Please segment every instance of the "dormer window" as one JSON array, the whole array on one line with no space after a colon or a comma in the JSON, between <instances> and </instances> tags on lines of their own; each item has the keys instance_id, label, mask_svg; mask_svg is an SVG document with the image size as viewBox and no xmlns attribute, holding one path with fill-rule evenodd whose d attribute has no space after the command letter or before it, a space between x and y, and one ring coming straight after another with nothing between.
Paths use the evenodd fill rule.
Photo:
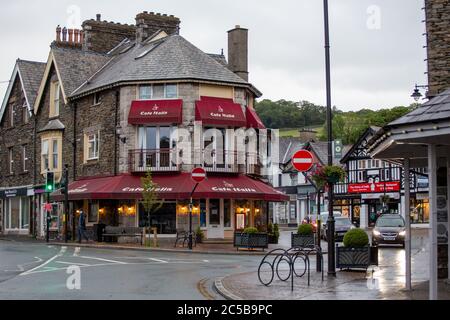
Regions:
<instances>
[{"instance_id":1,"label":"dormer window","mask_svg":"<svg viewBox=\"0 0 450 320\"><path fill-rule=\"evenodd\" d=\"M50 109L49 114L50 118L59 116L60 108L60 86L59 82L53 82L52 84L51 82L50 95Z\"/></svg>"}]
</instances>

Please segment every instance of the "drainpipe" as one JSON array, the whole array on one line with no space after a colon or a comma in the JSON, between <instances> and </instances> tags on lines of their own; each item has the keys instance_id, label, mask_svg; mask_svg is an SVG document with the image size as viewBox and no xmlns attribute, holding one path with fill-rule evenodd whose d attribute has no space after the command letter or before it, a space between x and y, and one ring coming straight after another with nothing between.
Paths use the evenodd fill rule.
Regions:
<instances>
[{"instance_id":1,"label":"drainpipe","mask_svg":"<svg viewBox=\"0 0 450 320\"><path fill-rule=\"evenodd\" d=\"M113 129L115 138L114 141L114 176L117 176L118 172L118 148L120 148L120 146L118 142L119 137L117 136L116 129L118 127L119 123L119 105L120 93L118 89L115 93L115 125Z\"/></svg>"},{"instance_id":2,"label":"drainpipe","mask_svg":"<svg viewBox=\"0 0 450 320\"><path fill-rule=\"evenodd\" d=\"M77 102L73 103L73 123L74 127L73 134L73 144L72 142L73 150L73 181L77 180L76 179L77 173L76 169L77 165L77 127L76 122L77 124Z\"/></svg>"}]
</instances>

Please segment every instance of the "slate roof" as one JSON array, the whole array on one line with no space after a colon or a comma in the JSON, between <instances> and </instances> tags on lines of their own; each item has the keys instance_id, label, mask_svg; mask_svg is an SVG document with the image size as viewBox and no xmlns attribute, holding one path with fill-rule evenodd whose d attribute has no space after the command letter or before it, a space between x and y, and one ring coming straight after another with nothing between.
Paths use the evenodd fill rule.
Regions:
<instances>
[{"instance_id":1,"label":"slate roof","mask_svg":"<svg viewBox=\"0 0 450 320\"><path fill-rule=\"evenodd\" d=\"M46 65L45 63L37 62L22 60L18 59L17 62L21 78L27 98L31 108L33 108L34 104L45 69Z\"/></svg>"},{"instance_id":2,"label":"slate roof","mask_svg":"<svg viewBox=\"0 0 450 320\"><path fill-rule=\"evenodd\" d=\"M58 68L66 95L69 96L78 88L90 77L109 61L111 59L106 55L96 53L77 49L63 48L52 46L52 52Z\"/></svg>"},{"instance_id":3,"label":"slate roof","mask_svg":"<svg viewBox=\"0 0 450 320\"><path fill-rule=\"evenodd\" d=\"M202 80L227 83L247 86L251 85L224 66L217 57L213 57L205 53L179 35L173 35L142 45L131 46L124 53L114 56L108 64L92 77L80 88L71 95L76 96L108 86L116 83L151 80Z\"/></svg>"},{"instance_id":4,"label":"slate roof","mask_svg":"<svg viewBox=\"0 0 450 320\"><path fill-rule=\"evenodd\" d=\"M418 108L414 110L402 117L388 124L388 127L402 125L414 124L418 122L422 122L439 120L450 119L450 88L445 91L439 94L435 97L431 99L427 102L423 104Z\"/></svg>"},{"instance_id":5,"label":"slate roof","mask_svg":"<svg viewBox=\"0 0 450 320\"><path fill-rule=\"evenodd\" d=\"M56 131L63 131L65 128L64 124L61 121L57 119L52 119L54 120L50 120L46 126L42 129L39 132Z\"/></svg>"},{"instance_id":6,"label":"slate roof","mask_svg":"<svg viewBox=\"0 0 450 320\"><path fill-rule=\"evenodd\" d=\"M280 137L279 140L279 153L280 157L279 159L281 164L286 164L291 161L293 155L304 147L304 143L301 142L299 138L289 137Z\"/></svg>"}]
</instances>

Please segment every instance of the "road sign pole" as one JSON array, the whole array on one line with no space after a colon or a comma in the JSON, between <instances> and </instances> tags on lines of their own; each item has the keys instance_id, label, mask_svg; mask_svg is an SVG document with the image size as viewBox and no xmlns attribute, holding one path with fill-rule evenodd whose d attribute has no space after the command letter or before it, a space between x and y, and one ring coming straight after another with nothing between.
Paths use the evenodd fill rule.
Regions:
<instances>
[{"instance_id":1,"label":"road sign pole","mask_svg":"<svg viewBox=\"0 0 450 320\"><path fill-rule=\"evenodd\" d=\"M46 242L49 243L50 238L50 234L49 230L50 226L50 218L51 220L50 212L47 207L46 209ZM50 204L50 194L48 191L46 195L47 197L47 204Z\"/></svg>"},{"instance_id":2,"label":"road sign pole","mask_svg":"<svg viewBox=\"0 0 450 320\"><path fill-rule=\"evenodd\" d=\"M197 182L191 194L189 208L189 231L188 244L189 250L193 250L193 221L192 217L193 213L193 195L199 184Z\"/></svg>"}]
</instances>

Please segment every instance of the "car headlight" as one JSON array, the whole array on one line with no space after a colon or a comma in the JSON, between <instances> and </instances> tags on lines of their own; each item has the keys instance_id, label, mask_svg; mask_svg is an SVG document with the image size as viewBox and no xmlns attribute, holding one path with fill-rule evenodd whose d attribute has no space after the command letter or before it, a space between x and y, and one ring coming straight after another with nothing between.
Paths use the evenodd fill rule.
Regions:
<instances>
[{"instance_id":1,"label":"car headlight","mask_svg":"<svg viewBox=\"0 0 450 320\"><path fill-rule=\"evenodd\" d=\"M402 231L399 233L399 237L400 236L404 237L406 235L406 231L404 231L406 230Z\"/></svg>"},{"instance_id":2,"label":"car headlight","mask_svg":"<svg viewBox=\"0 0 450 320\"><path fill-rule=\"evenodd\" d=\"M381 234L379 231L375 230L373 232L374 237L375 236L380 236Z\"/></svg>"}]
</instances>

